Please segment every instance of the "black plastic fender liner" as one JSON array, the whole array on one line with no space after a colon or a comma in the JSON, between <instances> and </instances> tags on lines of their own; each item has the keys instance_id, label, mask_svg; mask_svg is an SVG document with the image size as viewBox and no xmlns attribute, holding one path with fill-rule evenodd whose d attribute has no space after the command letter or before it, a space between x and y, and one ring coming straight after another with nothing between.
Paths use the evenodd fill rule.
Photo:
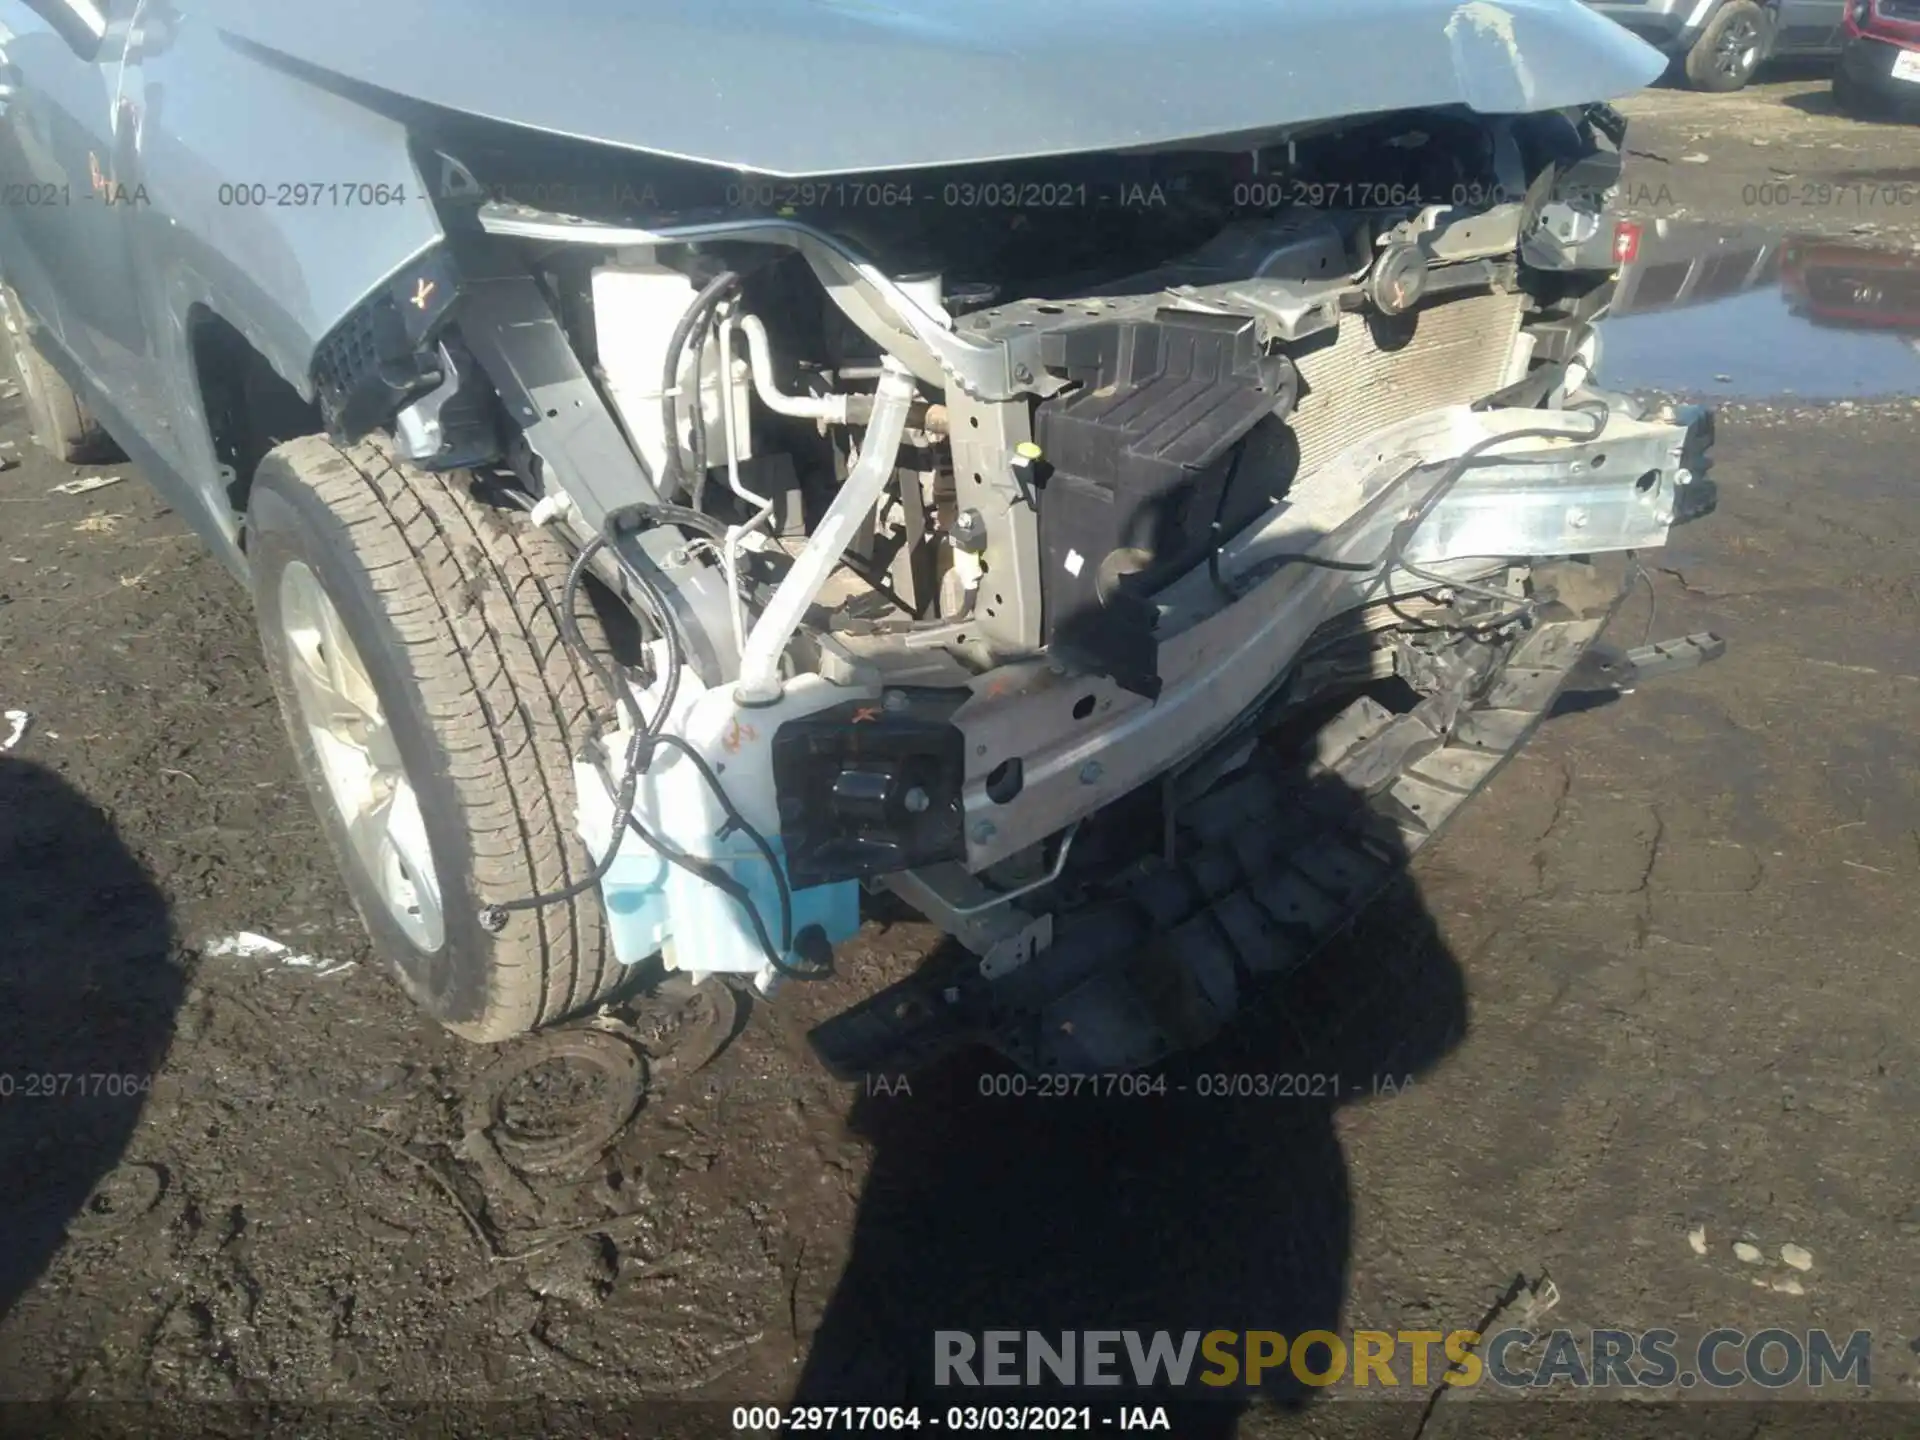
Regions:
<instances>
[{"instance_id":1,"label":"black plastic fender liner","mask_svg":"<svg viewBox=\"0 0 1920 1440\"><path fill-rule=\"evenodd\" d=\"M443 381L435 339L453 312L462 290L459 269L444 247L436 246L402 267L385 284L344 317L318 344L311 365L316 394L329 435L340 445L355 442L391 420L396 412Z\"/></svg>"}]
</instances>

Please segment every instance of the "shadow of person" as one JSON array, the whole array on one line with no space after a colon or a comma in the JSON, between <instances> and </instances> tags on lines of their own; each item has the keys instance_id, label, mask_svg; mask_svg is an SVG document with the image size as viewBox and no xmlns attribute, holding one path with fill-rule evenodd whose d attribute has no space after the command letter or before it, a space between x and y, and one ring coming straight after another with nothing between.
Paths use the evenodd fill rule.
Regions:
<instances>
[{"instance_id":1,"label":"shadow of person","mask_svg":"<svg viewBox=\"0 0 1920 1440\"><path fill-rule=\"evenodd\" d=\"M22 759L0 755L0 1177L0 1316L5 1316L36 1281L76 1224L108 1224L108 1205L137 1206L157 1173L135 1176L130 1186L101 1186L120 1163L168 1046L184 980L171 955L171 929L166 901L99 810L52 771Z\"/></svg>"},{"instance_id":2,"label":"shadow of person","mask_svg":"<svg viewBox=\"0 0 1920 1440\"><path fill-rule=\"evenodd\" d=\"M810 1347L795 1403L914 1404L943 1415L949 1405L1092 1404L1104 1416L1117 1404L1165 1404L1181 1437L1231 1436L1255 1394L1287 1407L1306 1403L1313 1389L1284 1364L1220 1390L1197 1382L1210 1367L1197 1353L1186 1384L1135 1389L1123 1342L1115 1346L1120 1387L965 1388L937 1383L936 1332L1038 1331L1056 1346L1062 1331L1201 1331L1339 1332L1350 1250L1353 1199L1335 1122L1344 1103L1383 1103L1433 1067L1467 1031L1465 983L1410 880L1398 868L1353 926L1301 966L1251 990L1235 1019L1203 1048L1146 1075L1151 1094L1038 1093L1037 1083L974 1051L898 1087L864 1088L850 1121L873 1149L848 1261ZM1330 1351L1311 1349L1305 1374L1324 1372Z\"/></svg>"}]
</instances>

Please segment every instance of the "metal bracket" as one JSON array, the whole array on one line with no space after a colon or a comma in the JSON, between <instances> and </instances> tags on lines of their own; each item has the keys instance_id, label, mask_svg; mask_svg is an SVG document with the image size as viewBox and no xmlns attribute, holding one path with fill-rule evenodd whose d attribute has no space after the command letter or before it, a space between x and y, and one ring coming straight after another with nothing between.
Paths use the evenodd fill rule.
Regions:
<instances>
[{"instance_id":1,"label":"metal bracket","mask_svg":"<svg viewBox=\"0 0 1920 1440\"><path fill-rule=\"evenodd\" d=\"M1693 670L1725 655L1726 640L1713 632L1701 632L1625 650L1601 640L1590 645L1581 657L1566 688L1571 694L1620 695L1631 693L1641 682Z\"/></svg>"},{"instance_id":2,"label":"metal bracket","mask_svg":"<svg viewBox=\"0 0 1920 1440\"><path fill-rule=\"evenodd\" d=\"M458 317L461 336L533 449L572 498L589 533L600 533L610 512L634 503L658 503L660 497L652 480L628 444L577 357L553 310L530 273L469 274Z\"/></svg>"},{"instance_id":3,"label":"metal bracket","mask_svg":"<svg viewBox=\"0 0 1920 1440\"><path fill-rule=\"evenodd\" d=\"M1628 651L1624 659L1630 668L1627 683L1656 678L1697 668L1720 658L1725 654L1727 646L1725 639L1713 632L1699 632L1694 634L1645 645Z\"/></svg>"},{"instance_id":4,"label":"metal bracket","mask_svg":"<svg viewBox=\"0 0 1920 1440\"><path fill-rule=\"evenodd\" d=\"M979 972L984 979L994 980L1024 965L1051 945L1053 938L1053 915L1048 913L1036 917L1018 931L994 943L980 959Z\"/></svg>"},{"instance_id":5,"label":"metal bracket","mask_svg":"<svg viewBox=\"0 0 1920 1440\"><path fill-rule=\"evenodd\" d=\"M1031 439L1029 409L1022 403L981 403L958 391L948 393L956 493L960 507L979 511L986 528L985 571L970 626L1001 653L1037 651L1041 642L1043 601L1038 514L1030 499L1021 492L1010 463L1020 444Z\"/></svg>"},{"instance_id":6,"label":"metal bracket","mask_svg":"<svg viewBox=\"0 0 1920 1440\"><path fill-rule=\"evenodd\" d=\"M985 958L1002 942L1021 935L1035 918L1013 904L996 904L1000 896L956 863L945 863L875 878L873 884L898 896L975 954Z\"/></svg>"},{"instance_id":7,"label":"metal bracket","mask_svg":"<svg viewBox=\"0 0 1920 1440\"><path fill-rule=\"evenodd\" d=\"M441 416L443 409L459 392L463 379L446 346L441 344L439 351L444 378L437 388L400 410L395 417L396 450L402 457L416 463L433 460L443 448L444 432Z\"/></svg>"},{"instance_id":8,"label":"metal bracket","mask_svg":"<svg viewBox=\"0 0 1920 1440\"><path fill-rule=\"evenodd\" d=\"M610 518L634 506L659 503L659 492L582 366L544 293L531 275L473 259L463 266L463 291L457 318L461 339L492 384L552 483L572 500L579 527L587 536L606 533ZM684 633L689 661L704 683L715 684L736 672L725 586L714 572L686 563L684 542L675 530L653 528L611 536L608 550L625 574L643 573L664 593Z\"/></svg>"}]
</instances>

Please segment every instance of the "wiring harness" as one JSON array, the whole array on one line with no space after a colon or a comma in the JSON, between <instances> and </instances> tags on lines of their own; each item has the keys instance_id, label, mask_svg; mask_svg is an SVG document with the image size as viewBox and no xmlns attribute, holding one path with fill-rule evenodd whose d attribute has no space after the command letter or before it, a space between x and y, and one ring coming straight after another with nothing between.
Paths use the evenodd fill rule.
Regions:
<instances>
[{"instance_id":1,"label":"wiring harness","mask_svg":"<svg viewBox=\"0 0 1920 1440\"><path fill-rule=\"evenodd\" d=\"M559 609L563 638L625 717L630 732L617 785L612 781L600 756L592 759L613 796L615 826L604 853L586 875L559 889L487 904L480 912L480 924L492 934L503 929L510 915L568 901L597 887L611 870L619 852L621 835L629 829L667 861L723 891L744 910L772 972L790 979L809 980L832 974L830 948L816 945L817 963L797 966L788 959L795 946L791 887L780 859L765 836L740 812L707 759L682 737L664 732L678 694L685 663L685 645L670 605L657 583L637 567L624 566L624 573L642 599L665 648L665 664L653 716L644 716L630 686L584 640L577 617L580 590L594 558L612 545L612 525L581 548L569 570ZM778 889L781 928L777 944L747 886L719 865L685 853L648 828L635 813L639 783L661 745L678 751L697 769L727 818L716 838L743 833L765 861ZM713 534L719 523L687 507L661 504L630 507L621 513Z\"/></svg>"},{"instance_id":2,"label":"wiring harness","mask_svg":"<svg viewBox=\"0 0 1920 1440\"><path fill-rule=\"evenodd\" d=\"M1219 566L1217 525L1215 544L1208 557L1209 572L1218 590L1235 601L1255 582L1290 564L1377 577L1383 583L1400 570L1432 585L1460 590L1504 602L1513 598L1505 593L1455 579L1407 562L1404 557L1420 528L1473 466L1494 463L1523 463L1532 458L1490 455L1498 446L1522 438L1556 438L1585 442L1597 438L1605 429L1610 411L1603 401L1588 401L1566 407L1594 418L1591 429L1583 433L1550 426L1528 426L1485 437L1462 449L1423 498L1394 529L1380 555L1372 560L1352 561L1333 559L1302 551L1267 555L1237 590L1223 582ZM1479 629L1491 628L1532 614L1531 600L1512 614L1475 626Z\"/></svg>"}]
</instances>

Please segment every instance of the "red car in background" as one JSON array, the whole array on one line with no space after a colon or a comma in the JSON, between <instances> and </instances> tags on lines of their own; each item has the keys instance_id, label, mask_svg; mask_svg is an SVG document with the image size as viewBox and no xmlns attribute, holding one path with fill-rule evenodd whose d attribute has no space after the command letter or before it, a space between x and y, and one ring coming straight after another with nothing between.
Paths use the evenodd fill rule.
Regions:
<instances>
[{"instance_id":1,"label":"red car in background","mask_svg":"<svg viewBox=\"0 0 1920 1440\"><path fill-rule=\"evenodd\" d=\"M1845 23L1846 37L1835 74L1833 92L1836 106L1846 113L1859 116L1894 114L1920 116L1920 0L1849 0Z\"/></svg>"},{"instance_id":2,"label":"red car in background","mask_svg":"<svg viewBox=\"0 0 1920 1440\"><path fill-rule=\"evenodd\" d=\"M1782 291L1792 311L1818 324L1844 328L1863 328L1920 334L1920 255L1840 244L1792 242L1781 257L1780 280Z\"/></svg>"}]
</instances>

